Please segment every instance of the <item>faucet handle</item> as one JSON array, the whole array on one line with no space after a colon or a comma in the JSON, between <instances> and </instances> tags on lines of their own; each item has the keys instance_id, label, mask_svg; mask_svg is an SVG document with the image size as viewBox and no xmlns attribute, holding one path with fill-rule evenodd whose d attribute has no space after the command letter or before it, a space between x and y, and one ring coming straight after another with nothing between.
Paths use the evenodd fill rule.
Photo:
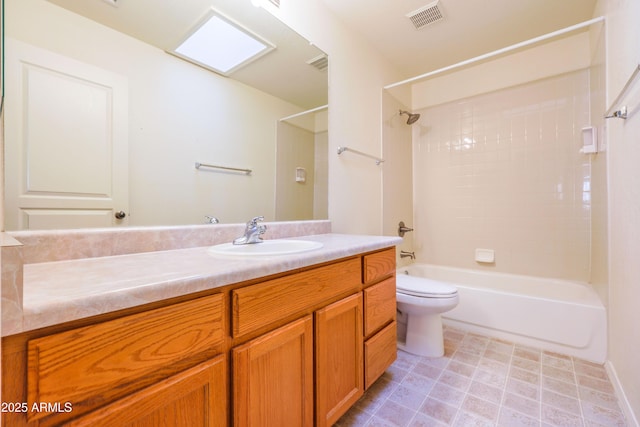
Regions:
<instances>
[{"instance_id":1,"label":"faucet handle","mask_svg":"<svg viewBox=\"0 0 640 427\"><path fill-rule=\"evenodd\" d=\"M264 220L264 216L258 216L253 218L246 224L249 226L256 226L258 221L262 221Z\"/></svg>"},{"instance_id":2,"label":"faucet handle","mask_svg":"<svg viewBox=\"0 0 640 427\"><path fill-rule=\"evenodd\" d=\"M206 215L205 218L206 219L205 223L210 224L217 224L219 223L219 219L217 217L209 216L211 215Z\"/></svg>"}]
</instances>

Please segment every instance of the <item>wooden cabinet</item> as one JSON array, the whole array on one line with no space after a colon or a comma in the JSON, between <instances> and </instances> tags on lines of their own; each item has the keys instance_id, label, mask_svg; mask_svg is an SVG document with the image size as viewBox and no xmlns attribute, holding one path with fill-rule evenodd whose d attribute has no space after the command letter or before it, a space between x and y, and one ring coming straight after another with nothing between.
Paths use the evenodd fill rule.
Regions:
<instances>
[{"instance_id":1,"label":"wooden cabinet","mask_svg":"<svg viewBox=\"0 0 640 427\"><path fill-rule=\"evenodd\" d=\"M364 298L365 313L364 317L365 323L365 328L364 332L365 336L370 336L389 322L395 319L397 310L396 303L396 291L395 276L386 279L383 281L367 288L363 290Z\"/></svg>"},{"instance_id":2,"label":"wooden cabinet","mask_svg":"<svg viewBox=\"0 0 640 427\"><path fill-rule=\"evenodd\" d=\"M363 373L362 294L358 293L330 305L317 311L315 316L316 346L316 426L331 426L363 395L364 391Z\"/></svg>"},{"instance_id":3,"label":"wooden cabinet","mask_svg":"<svg viewBox=\"0 0 640 427\"><path fill-rule=\"evenodd\" d=\"M154 427L162 425L177 427L222 427L227 425L227 367L225 355L221 355L211 360L205 362L101 408L69 422L63 425L70 427L119 426Z\"/></svg>"},{"instance_id":4,"label":"wooden cabinet","mask_svg":"<svg viewBox=\"0 0 640 427\"><path fill-rule=\"evenodd\" d=\"M233 385L234 407L234 426L274 427L289 426L313 426L313 322L310 314L302 318L238 347L233 350Z\"/></svg>"},{"instance_id":5,"label":"wooden cabinet","mask_svg":"<svg viewBox=\"0 0 640 427\"><path fill-rule=\"evenodd\" d=\"M365 342L365 387L367 388L371 386L385 371L395 360L397 356L397 343L396 322L392 321L382 330L373 336Z\"/></svg>"},{"instance_id":6,"label":"wooden cabinet","mask_svg":"<svg viewBox=\"0 0 640 427\"><path fill-rule=\"evenodd\" d=\"M395 250L390 248L252 281L233 284L202 293L108 314L2 338L2 394L4 402L25 402L29 408L44 402L70 405L71 411L58 411L56 407L3 414L3 426L112 425L153 426L160 424L175 426L331 426L352 406L395 359Z\"/></svg>"},{"instance_id":7,"label":"wooden cabinet","mask_svg":"<svg viewBox=\"0 0 640 427\"><path fill-rule=\"evenodd\" d=\"M310 314L233 349L233 374L234 426L331 426L364 394L363 357L363 294L359 292L320 309L314 313L315 325ZM315 387L315 406L314 401L314 383Z\"/></svg>"},{"instance_id":8,"label":"wooden cabinet","mask_svg":"<svg viewBox=\"0 0 640 427\"><path fill-rule=\"evenodd\" d=\"M366 255L363 258L363 283L368 284L373 283L385 277L388 277L395 274L396 264L396 259L395 248L392 248Z\"/></svg>"},{"instance_id":9,"label":"wooden cabinet","mask_svg":"<svg viewBox=\"0 0 640 427\"><path fill-rule=\"evenodd\" d=\"M222 293L157 309L29 340L27 346L27 400L29 408L44 402L68 402L73 409L71 414L62 413L56 414L47 410L27 412L27 419L31 421L51 416L53 420L66 419L71 415L78 416L137 390L155 383L222 352L224 339L223 317L224 307Z\"/></svg>"},{"instance_id":10,"label":"wooden cabinet","mask_svg":"<svg viewBox=\"0 0 640 427\"><path fill-rule=\"evenodd\" d=\"M395 270L395 249L388 249L376 253L365 255L363 260L364 298L364 334L365 338L364 351L364 367L365 389L369 388L397 358L396 329L396 293Z\"/></svg>"},{"instance_id":11,"label":"wooden cabinet","mask_svg":"<svg viewBox=\"0 0 640 427\"><path fill-rule=\"evenodd\" d=\"M280 322L285 322L306 313L340 296L360 290L361 265L359 257L346 260L309 270L237 289L232 291L232 332L234 337L240 337L270 325L276 325Z\"/></svg>"}]
</instances>

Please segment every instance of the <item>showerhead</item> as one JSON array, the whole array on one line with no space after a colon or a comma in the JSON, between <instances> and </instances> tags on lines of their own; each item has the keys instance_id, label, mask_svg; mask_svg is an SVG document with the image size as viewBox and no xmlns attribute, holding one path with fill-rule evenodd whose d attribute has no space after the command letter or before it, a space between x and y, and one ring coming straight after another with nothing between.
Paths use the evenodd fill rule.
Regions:
<instances>
[{"instance_id":1,"label":"showerhead","mask_svg":"<svg viewBox=\"0 0 640 427\"><path fill-rule=\"evenodd\" d=\"M401 110L399 112L400 115L405 114L408 116L407 122L405 122L409 125L413 124L414 123L420 118L420 114L416 113L411 113L407 111Z\"/></svg>"}]
</instances>

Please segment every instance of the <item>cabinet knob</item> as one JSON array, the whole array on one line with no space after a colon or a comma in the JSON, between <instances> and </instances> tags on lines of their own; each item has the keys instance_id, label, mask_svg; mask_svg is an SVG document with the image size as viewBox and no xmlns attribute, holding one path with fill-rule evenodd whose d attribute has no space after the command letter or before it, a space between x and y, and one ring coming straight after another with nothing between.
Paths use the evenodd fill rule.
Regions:
<instances>
[{"instance_id":1,"label":"cabinet knob","mask_svg":"<svg viewBox=\"0 0 640 427\"><path fill-rule=\"evenodd\" d=\"M119 211L114 214L115 218L121 220L119 219L124 219L126 216L126 214L123 210Z\"/></svg>"}]
</instances>

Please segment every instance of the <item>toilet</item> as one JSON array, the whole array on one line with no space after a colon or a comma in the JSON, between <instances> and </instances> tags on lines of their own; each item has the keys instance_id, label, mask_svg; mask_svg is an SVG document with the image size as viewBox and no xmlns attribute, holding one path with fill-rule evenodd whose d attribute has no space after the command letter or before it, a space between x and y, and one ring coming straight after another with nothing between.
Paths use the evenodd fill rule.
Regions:
<instances>
[{"instance_id":1,"label":"toilet","mask_svg":"<svg viewBox=\"0 0 640 427\"><path fill-rule=\"evenodd\" d=\"M451 310L457 305L459 300L457 288L453 285L425 278L399 273L396 278L396 292L398 316L398 348L415 355L430 357L440 357L444 355L444 345L441 313Z\"/></svg>"}]
</instances>

